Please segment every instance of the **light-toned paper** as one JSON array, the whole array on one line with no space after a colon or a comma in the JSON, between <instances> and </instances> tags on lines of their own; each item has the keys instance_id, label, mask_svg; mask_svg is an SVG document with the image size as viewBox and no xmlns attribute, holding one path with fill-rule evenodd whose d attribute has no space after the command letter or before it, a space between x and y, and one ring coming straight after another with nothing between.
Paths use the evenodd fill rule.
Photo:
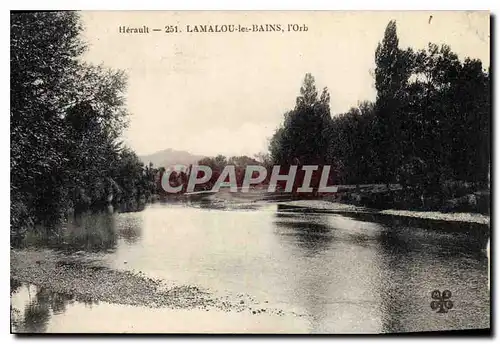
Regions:
<instances>
[{"instance_id":1,"label":"light-toned paper","mask_svg":"<svg viewBox=\"0 0 500 344\"><path fill-rule=\"evenodd\" d=\"M489 251L490 225L490 13L486 11L349 11L213 11L86 11L74 13L11 12L11 333L296 333L361 334L469 330L490 331ZM313 175L310 189L285 188L271 178L272 168L314 166L331 173L323 180L334 188L320 189L319 174ZM219 176L227 165L235 167L235 187L214 187L214 179L186 187L195 165L206 165ZM246 167L260 165L268 175L244 191L241 183ZM80 53L69 52L76 39L87 48ZM178 194L165 190L166 185L180 185ZM64 35L81 25L75 37Z\"/></svg>"}]
</instances>

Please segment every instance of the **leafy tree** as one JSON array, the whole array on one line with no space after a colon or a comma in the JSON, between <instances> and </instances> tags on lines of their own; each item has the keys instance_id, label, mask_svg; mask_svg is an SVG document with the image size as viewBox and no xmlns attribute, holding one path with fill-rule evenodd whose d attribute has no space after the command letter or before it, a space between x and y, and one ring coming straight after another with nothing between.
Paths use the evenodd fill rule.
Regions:
<instances>
[{"instance_id":1,"label":"leafy tree","mask_svg":"<svg viewBox=\"0 0 500 344\"><path fill-rule=\"evenodd\" d=\"M123 146L118 140L127 124L127 113L124 101L126 78L123 72L81 62L81 56L85 49L85 44L81 39L82 28L78 14L74 12L11 12L11 202L11 232L16 241L37 224L42 224L48 229L57 224L72 211L79 212L90 209L97 210L111 203L124 202L139 203L149 197L154 179L152 171L144 168L135 153Z\"/></svg>"},{"instance_id":2,"label":"leafy tree","mask_svg":"<svg viewBox=\"0 0 500 344\"><path fill-rule=\"evenodd\" d=\"M411 50L404 51L399 48L399 40L397 36L395 21L390 21L386 27L383 40L378 45L375 54L375 60L376 64L375 73L375 87L377 91L377 97L375 108L377 116L376 126L374 132L376 139L376 149L382 172L381 179L387 183L395 181L395 171L400 164L403 158L403 154L402 150L404 145L402 131L402 126L404 119L402 115L402 109L405 98L405 91L411 71L411 64L413 54Z\"/></svg>"},{"instance_id":3,"label":"leafy tree","mask_svg":"<svg viewBox=\"0 0 500 344\"><path fill-rule=\"evenodd\" d=\"M297 98L295 108L285 114L283 126L277 130L270 142L270 151L272 160L276 164L290 165L298 163L302 165L311 164L324 164L327 156L326 149L331 118L329 105L330 97L327 88L323 89L322 93L319 99L314 80L311 74L306 74L303 85L300 90L300 94Z\"/></svg>"},{"instance_id":4,"label":"leafy tree","mask_svg":"<svg viewBox=\"0 0 500 344\"><path fill-rule=\"evenodd\" d=\"M11 202L12 224L14 228L26 227L42 220L53 222L60 216L59 210L64 208L65 189L54 186L62 183L66 158L62 149L65 144L67 134L64 125L64 108L61 104L67 104L71 97L70 76L78 67L77 57L84 51L85 46L80 37L81 28L76 14L72 12L38 12L22 13L12 12L11 17L11 175ZM26 210L34 208L38 209L38 215ZM43 220L39 214L45 214Z\"/></svg>"},{"instance_id":5,"label":"leafy tree","mask_svg":"<svg viewBox=\"0 0 500 344\"><path fill-rule=\"evenodd\" d=\"M350 109L347 113L334 117L332 123L332 132L333 138L330 142L329 153L341 174L340 173L341 182L348 184L358 184L371 181L377 171L375 155L373 148L373 141L371 140L375 121L374 104L369 102L361 102L358 107Z\"/></svg>"},{"instance_id":6,"label":"leafy tree","mask_svg":"<svg viewBox=\"0 0 500 344\"><path fill-rule=\"evenodd\" d=\"M418 50L414 63L412 81L407 88L410 100L404 108L409 115L406 119L408 143L405 154L407 161L421 161L421 165L425 170L424 187L434 193L439 192L440 186L447 180L455 179L476 182L486 182L489 162L489 103L489 75L483 71L480 61L467 59L462 63L447 45L440 46L429 43L427 50Z\"/></svg>"},{"instance_id":7,"label":"leafy tree","mask_svg":"<svg viewBox=\"0 0 500 344\"><path fill-rule=\"evenodd\" d=\"M295 108L285 113L283 122L276 130L269 143L271 163L284 165L329 163L337 172L338 181L349 184L398 182L420 202L429 196L441 198L444 202L446 185L473 183L476 188L487 187L491 162L490 133L491 76L489 71L484 70L480 61L467 58L461 62L449 46L429 43L425 50L400 49L395 22L390 20L375 53L376 66L374 75L377 97L375 103L362 102L345 113L330 117L329 95L326 89L319 98L312 75L306 75Z\"/></svg>"}]
</instances>

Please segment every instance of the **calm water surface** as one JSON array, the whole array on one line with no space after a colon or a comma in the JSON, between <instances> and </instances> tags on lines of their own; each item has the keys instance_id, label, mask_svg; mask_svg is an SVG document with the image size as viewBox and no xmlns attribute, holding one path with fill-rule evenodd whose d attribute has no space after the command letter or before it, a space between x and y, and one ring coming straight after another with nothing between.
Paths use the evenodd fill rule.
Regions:
<instances>
[{"instance_id":1,"label":"calm water surface","mask_svg":"<svg viewBox=\"0 0 500 344\"><path fill-rule=\"evenodd\" d=\"M218 295L248 295L268 306L303 315L278 316L217 311L156 309L109 304L92 300L81 300L32 285L15 285L10 302L16 313L13 329L17 331L56 332L255 332L368 333L490 328L487 258L483 250L489 235L488 226L432 221L367 214L338 215L330 214L305 214L279 211L277 204L264 204L260 206L227 208L210 202L196 205L156 204L147 207L143 212L115 214L104 225L105 240L85 237L94 242L90 245L80 241L69 248L87 250L86 256L96 256L107 267L137 271L176 283L198 285ZM446 313L438 313L430 308L431 292L436 289L452 291L453 308Z\"/></svg>"}]
</instances>

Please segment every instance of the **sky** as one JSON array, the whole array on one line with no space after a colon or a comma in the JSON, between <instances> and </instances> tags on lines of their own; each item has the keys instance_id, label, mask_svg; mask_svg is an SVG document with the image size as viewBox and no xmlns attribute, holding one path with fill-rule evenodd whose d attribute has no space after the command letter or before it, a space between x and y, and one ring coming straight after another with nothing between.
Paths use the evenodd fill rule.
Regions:
<instances>
[{"instance_id":1,"label":"sky","mask_svg":"<svg viewBox=\"0 0 500 344\"><path fill-rule=\"evenodd\" d=\"M396 20L400 47L425 48L429 42L450 45L462 60L466 57L479 58L486 69L490 63L489 12L381 12L332 12L322 11L300 12L210 12L101 11L97 12L82 12L85 39L90 46L84 57L86 61L125 71L128 76L128 87L126 92L127 108L131 114L129 127L124 133L124 141L141 156L169 148L204 155L250 155L267 151L268 140L283 120L283 113L293 108L305 74L310 73L315 77L318 90L328 86L331 97L331 114L343 113L363 100L375 100L376 94L372 75L375 50L390 19ZM250 27L254 24L279 24L285 27L294 23L307 26L307 32L188 33L185 26L235 24ZM119 32L119 26L138 27L149 26L150 34L126 34ZM181 33L151 32L152 28L164 28L167 25L177 25Z\"/></svg>"}]
</instances>

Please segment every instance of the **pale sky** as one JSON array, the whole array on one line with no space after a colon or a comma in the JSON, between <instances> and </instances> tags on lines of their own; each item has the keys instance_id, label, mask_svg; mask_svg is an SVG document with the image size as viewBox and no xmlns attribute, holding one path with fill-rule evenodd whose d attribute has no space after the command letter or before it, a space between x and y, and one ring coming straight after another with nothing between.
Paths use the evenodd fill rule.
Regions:
<instances>
[{"instance_id":1,"label":"pale sky","mask_svg":"<svg viewBox=\"0 0 500 344\"><path fill-rule=\"evenodd\" d=\"M370 73L374 68L374 56L377 43L382 40L385 27L391 18L396 20L400 47L426 48L428 41L439 44L446 43L462 60L467 56L481 59L486 69L490 62L489 12L230 12L86 12L82 13L89 50L85 57L87 61L126 71L128 76L127 105L131 115L129 128L124 134L126 143L140 155L148 154L169 148L205 155L250 155L267 150L268 139L282 121L284 112L293 107L305 74L309 72L315 77L318 90L328 86L331 97L332 114L343 112L362 101L375 99L374 81ZM308 32L186 33L186 25L208 25L239 24L250 27L254 24L279 24L286 26L294 23L307 25ZM119 34L119 26L141 27L149 26L150 34ZM151 32L152 28L162 28L166 25L177 25L182 33Z\"/></svg>"}]
</instances>

